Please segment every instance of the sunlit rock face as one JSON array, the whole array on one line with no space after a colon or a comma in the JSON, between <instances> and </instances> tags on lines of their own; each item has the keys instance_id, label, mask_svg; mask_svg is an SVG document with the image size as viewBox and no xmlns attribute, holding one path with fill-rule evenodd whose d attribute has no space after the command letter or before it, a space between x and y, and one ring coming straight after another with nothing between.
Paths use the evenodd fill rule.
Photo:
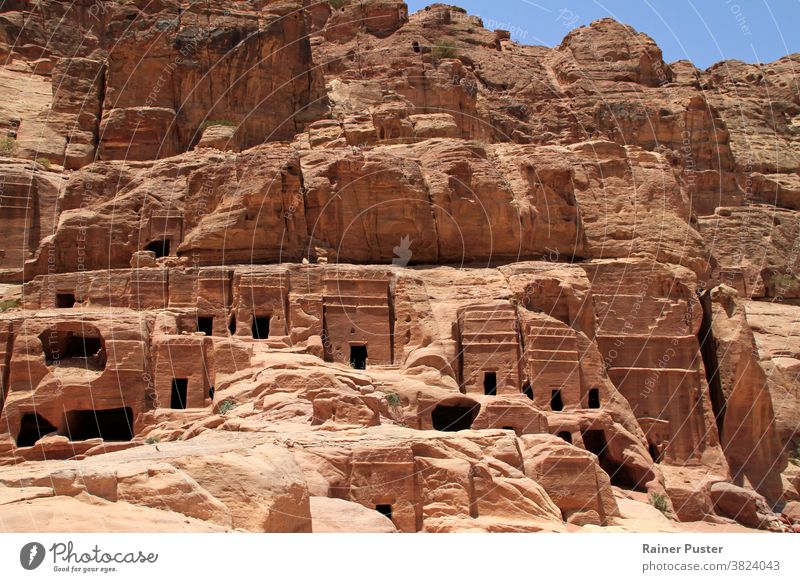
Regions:
<instances>
[{"instance_id":1,"label":"sunlit rock face","mask_svg":"<svg viewBox=\"0 0 800 582\"><path fill-rule=\"evenodd\" d=\"M761 67L726 61L703 72L686 61L668 64L649 36L608 18L571 31L557 48L522 46L457 7L437 4L412 15L400 0L334 3L297 1L66 3L16 1L0 14L0 80L9 97L0 103L0 296L0 491L3 531L103 529L172 531L389 532L640 530L676 531L703 520L733 528L789 528L800 498L800 472L795 462L800 408L798 324L800 204L796 54Z\"/></svg>"}]
</instances>

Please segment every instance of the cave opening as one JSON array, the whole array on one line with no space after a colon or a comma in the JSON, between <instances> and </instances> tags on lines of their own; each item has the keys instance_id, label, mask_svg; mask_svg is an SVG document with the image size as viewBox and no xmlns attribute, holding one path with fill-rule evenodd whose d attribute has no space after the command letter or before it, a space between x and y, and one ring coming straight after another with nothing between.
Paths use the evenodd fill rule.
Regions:
<instances>
[{"instance_id":1,"label":"cave opening","mask_svg":"<svg viewBox=\"0 0 800 582\"><path fill-rule=\"evenodd\" d=\"M235 335L237 330L237 323L235 314L231 316L228 326L228 330L231 336Z\"/></svg>"},{"instance_id":2,"label":"cave opening","mask_svg":"<svg viewBox=\"0 0 800 582\"><path fill-rule=\"evenodd\" d=\"M412 48L413 52L418 53L420 53L420 46L418 41L412 41Z\"/></svg>"},{"instance_id":3,"label":"cave opening","mask_svg":"<svg viewBox=\"0 0 800 582\"><path fill-rule=\"evenodd\" d=\"M662 454L654 443L648 443L648 449L649 453L655 463L660 463L662 459Z\"/></svg>"},{"instance_id":4,"label":"cave opening","mask_svg":"<svg viewBox=\"0 0 800 582\"><path fill-rule=\"evenodd\" d=\"M97 410L74 410L66 413L62 433L72 441L79 441L98 438L108 441L130 441L133 437L133 414L129 407L115 409Z\"/></svg>"},{"instance_id":5,"label":"cave opening","mask_svg":"<svg viewBox=\"0 0 800 582\"><path fill-rule=\"evenodd\" d=\"M719 372L719 366L717 354L717 342L713 334L712 319L712 305L710 292L707 291L699 295L702 311L702 318L700 328L698 332L698 341L700 345L700 352L704 365L707 382L709 389L712 408L720 438L722 438L726 408L726 403Z\"/></svg>"},{"instance_id":6,"label":"cave opening","mask_svg":"<svg viewBox=\"0 0 800 582\"><path fill-rule=\"evenodd\" d=\"M70 293L57 293L56 296L56 308L62 309L73 308L76 302L76 298L74 294Z\"/></svg>"},{"instance_id":7,"label":"cave opening","mask_svg":"<svg viewBox=\"0 0 800 582\"><path fill-rule=\"evenodd\" d=\"M153 252L156 258L161 258L169 256L170 252L170 239L158 239L153 241L152 241L145 246L144 250Z\"/></svg>"},{"instance_id":8,"label":"cave opening","mask_svg":"<svg viewBox=\"0 0 800 582\"><path fill-rule=\"evenodd\" d=\"M391 520L392 518L392 508L391 504L377 504L376 507L376 511L383 515Z\"/></svg>"},{"instance_id":9,"label":"cave opening","mask_svg":"<svg viewBox=\"0 0 800 582\"><path fill-rule=\"evenodd\" d=\"M253 338L257 340L269 339L270 325L270 316L254 316L251 329Z\"/></svg>"},{"instance_id":10,"label":"cave opening","mask_svg":"<svg viewBox=\"0 0 800 582\"><path fill-rule=\"evenodd\" d=\"M207 336L213 336L213 325L214 317L197 317L197 330Z\"/></svg>"},{"instance_id":11,"label":"cave opening","mask_svg":"<svg viewBox=\"0 0 800 582\"><path fill-rule=\"evenodd\" d=\"M480 405L472 402L463 402L465 403L443 404L438 404L434 409L432 413L432 422L434 430L449 432L455 432L470 429L480 409Z\"/></svg>"},{"instance_id":12,"label":"cave opening","mask_svg":"<svg viewBox=\"0 0 800 582\"><path fill-rule=\"evenodd\" d=\"M572 435L570 432L566 431L561 431L556 435L566 442L570 444L572 444Z\"/></svg>"},{"instance_id":13,"label":"cave opening","mask_svg":"<svg viewBox=\"0 0 800 582\"><path fill-rule=\"evenodd\" d=\"M18 447L27 447L32 446L39 440L46 435L57 431L57 429L45 419L38 414L34 413L27 413L22 416L20 428L16 441Z\"/></svg>"},{"instance_id":14,"label":"cave opening","mask_svg":"<svg viewBox=\"0 0 800 582\"><path fill-rule=\"evenodd\" d=\"M350 364L352 368L360 370L365 370L368 357L367 346L362 344L363 345L350 345Z\"/></svg>"},{"instance_id":15,"label":"cave opening","mask_svg":"<svg viewBox=\"0 0 800 582\"><path fill-rule=\"evenodd\" d=\"M556 411L562 411L564 407L562 397L562 391L559 389L553 389L551 395L550 404L551 410Z\"/></svg>"},{"instance_id":16,"label":"cave opening","mask_svg":"<svg viewBox=\"0 0 800 582\"><path fill-rule=\"evenodd\" d=\"M187 407L188 379L184 378L173 378L171 388L170 408L175 409L186 409Z\"/></svg>"},{"instance_id":17,"label":"cave opening","mask_svg":"<svg viewBox=\"0 0 800 582\"><path fill-rule=\"evenodd\" d=\"M523 385L522 388L522 393L529 399L533 401L534 399L534 395L532 387L530 382L526 381Z\"/></svg>"},{"instance_id":18,"label":"cave opening","mask_svg":"<svg viewBox=\"0 0 800 582\"><path fill-rule=\"evenodd\" d=\"M484 394L486 395L495 396L497 393L497 372L485 372L483 385L484 387Z\"/></svg>"},{"instance_id":19,"label":"cave opening","mask_svg":"<svg viewBox=\"0 0 800 582\"><path fill-rule=\"evenodd\" d=\"M636 481L630 474L626 467L614 461L610 457L608 444L603 430L589 430L582 432L582 436L585 449L597 455L600 466L610 477L611 484L626 489L636 489L641 487L641 484Z\"/></svg>"}]
</instances>

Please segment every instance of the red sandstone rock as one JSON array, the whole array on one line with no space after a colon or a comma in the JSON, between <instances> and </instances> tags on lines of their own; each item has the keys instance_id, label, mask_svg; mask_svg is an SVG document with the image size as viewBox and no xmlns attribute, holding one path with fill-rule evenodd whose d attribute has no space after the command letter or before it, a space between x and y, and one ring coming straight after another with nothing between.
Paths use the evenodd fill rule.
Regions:
<instances>
[{"instance_id":1,"label":"red sandstone rock","mask_svg":"<svg viewBox=\"0 0 800 582\"><path fill-rule=\"evenodd\" d=\"M0 271L3 299L0 321L0 530L128 531L136 520L156 531L562 531L567 528L677 531L675 519L776 529L769 504L800 500L800 474L784 455L798 436L796 320L797 274L798 192L796 54L760 67L727 61L702 72L686 61L666 65L654 40L608 18L571 32L556 49L519 45L458 7L436 4L411 16L399 0L329 5L324 2L229 2L229 10L178 1L65 3L18 1L0 15L0 80L9 97L0 106L0 222L5 236ZM664 495L669 518L647 503L648 495Z\"/></svg>"},{"instance_id":2,"label":"red sandstone rock","mask_svg":"<svg viewBox=\"0 0 800 582\"><path fill-rule=\"evenodd\" d=\"M710 491L711 496L717 510L724 516L729 517L749 527L758 528L764 528L771 512L763 497L750 490L735 486L729 483L720 482L712 485Z\"/></svg>"}]
</instances>

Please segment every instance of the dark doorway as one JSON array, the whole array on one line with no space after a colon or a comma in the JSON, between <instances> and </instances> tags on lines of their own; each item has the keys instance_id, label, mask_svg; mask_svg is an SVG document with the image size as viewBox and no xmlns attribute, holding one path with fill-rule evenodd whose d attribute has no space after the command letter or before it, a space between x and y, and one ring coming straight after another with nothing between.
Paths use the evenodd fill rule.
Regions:
<instances>
[{"instance_id":1,"label":"dark doorway","mask_svg":"<svg viewBox=\"0 0 800 582\"><path fill-rule=\"evenodd\" d=\"M237 330L237 325L236 316L232 315L229 322L228 328L230 335L235 335Z\"/></svg>"},{"instance_id":2,"label":"dark doorway","mask_svg":"<svg viewBox=\"0 0 800 582\"><path fill-rule=\"evenodd\" d=\"M209 399L214 400L215 390L214 386L211 386L208 391Z\"/></svg>"},{"instance_id":3,"label":"dark doorway","mask_svg":"<svg viewBox=\"0 0 800 582\"><path fill-rule=\"evenodd\" d=\"M412 44L412 48L415 53L420 53L420 46L418 41L413 41Z\"/></svg>"},{"instance_id":4,"label":"dark doorway","mask_svg":"<svg viewBox=\"0 0 800 582\"><path fill-rule=\"evenodd\" d=\"M466 403L462 404L440 404L435 407L432 413L432 423L435 430L450 432L455 432L470 429L480 409L479 404L473 404Z\"/></svg>"},{"instance_id":5,"label":"dark doorway","mask_svg":"<svg viewBox=\"0 0 800 582\"><path fill-rule=\"evenodd\" d=\"M532 387L530 383L526 381L523 385L522 389L522 393L531 400L534 400L534 395Z\"/></svg>"},{"instance_id":6,"label":"dark doorway","mask_svg":"<svg viewBox=\"0 0 800 582\"><path fill-rule=\"evenodd\" d=\"M65 425L63 430L71 441L77 441L100 438L106 441L130 441L133 437L133 417L131 408L122 408L103 410L78 410L68 412L65 417Z\"/></svg>"},{"instance_id":7,"label":"dark doorway","mask_svg":"<svg viewBox=\"0 0 800 582\"><path fill-rule=\"evenodd\" d=\"M604 433L602 430L588 430L582 433L585 448L599 457L605 454L606 446L606 441Z\"/></svg>"},{"instance_id":8,"label":"dark doorway","mask_svg":"<svg viewBox=\"0 0 800 582\"><path fill-rule=\"evenodd\" d=\"M365 345L350 345L350 364L352 368L360 370L365 370L368 357L367 346Z\"/></svg>"},{"instance_id":9,"label":"dark doorway","mask_svg":"<svg viewBox=\"0 0 800 582\"><path fill-rule=\"evenodd\" d=\"M563 403L561 391L560 389L556 389L552 391L551 395L550 404L551 410L556 411L563 411Z\"/></svg>"},{"instance_id":10,"label":"dark doorway","mask_svg":"<svg viewBox=\"0 0 800 582\"><path fill-rule=\"evenodd\" d=\"M600 394L598 388L591 388L588 393L588 408L593 409L600 409Z\"/></svg>"},{"instance_id":11,"label":"dark doorway","mask_svg":"<svg viewBox=\"0 0 800 582\"><path fill-rule=\"evenodd\" d=\"M649 443L648 448L650 454L655 464L656 463L660 463L662 459L662 455L659 451L658 447L654 443Z\"/></svg>"},{"instance_id":12,"label":"dark doorway","mask_svg":"<svg viewBox=\"0 0 800 582\"><path fill-rule=\"evenodd\" d=\"M484 395L490 395L495 396L497 393L497 376L496 372L485 372L484 377Z\"/></svg>"},{"instance_id":13,"label":"dark doorway","mask_svg":"<svg viewBox=\"0 0 800 582\"><path fill-rule=\"evenodd\" d=\"M170 407L173 409L187 409L188 379L182 378L173 378L171 390L171 402Z\"/></svg>"},{"instance_id":14,"label":"dark doorway","mask_svg":"<svg viewBox=\"0 0 800 582\"><path fill-rule=\"evenodd\" d=\"M46 435L58 430L46 420L36 413L27 413L22 416L19 432L16 441L18 447L27 447L32 446L39 440Z\"/></svg>"},{"instance_id":15,"label":"dark doorway","mask_svg":"<svg viewBox=\"0 0 800 582\"><path fill-rule=\"evenodd\" d=\"M722 438L724 430L724 419L726 411L726 399L721 382L717 352L717 342L713 334L712 319L712 305L710 292L706 291L699 296L702 312L701 325L697 335L709 390L711 404L720 438Z\"/></svg>"},{"instance_id":16,"label":"dark doorway","mask_svg":"<svg viewBox=\"0 0 800 582\"><path fill-rule=\"evenodd\" d=\"M156 240L151 242L147 244L144 250L154 252L156 258L160 258L169 256L170 252L170 243L169 239L165 239L161 240Z\"/></svg>"},{"instance_id":17,"label":"dark doorway","mask_svg":"<svg viewBox=\"0 0 800 582\"><path fill-rule=\"evenodd\" d=\"M597 455L601 468L609 475L612 485L630 489L635 488L639 485L635 480L631 478L627 469L609 458L607 441L603 430L586 430L582 435L585 449Z\"/></svg>"},{"instance_id":18,"label":"dark doorway","mask_svg":"<svg viewBox=\"0 0 800 582\"><path fill-rule=\"evenodd\" d=\"M266 316L254 316L252 326L252 338L259 340L263 340L269 338L270 324L270 317Z\"/></svg>"},{"instance_id":19,"label":"dark doorway","mask_svg":"<svg viewBox=\"0 0 800 582\"><path fill-rule=\"evenodd\" d=\"M102 348L102 343L100 338L92 337L86 337L78 335L70 335L66 342L64 358L87 358L96 357Z\"/></svg>"},{"instance_id":20,"label":"dark doorway","mask_svg":"<svg viewBox=\"0 0 800 582\"><path fill-rule=\"evenodd\" d=\"M198 317L197 322L197 330L207 336L213 335L213 325L214 317Z\"/></svg>"},{"instance_id":21,"label":"dark doorway","mask_svg":"<svg viewBox=\"0 0 800 582\"><path fill-rule=\"evenodd\" d=\"M76 302L76 298L74 294L68 293L58 293L56 296L56 307L60 309L72 308Z\"/></svg>"},{"instance_id":22,"label":"dark doorway","mask_svg":"<svg viewBox=\"0 0 800 582\"><path fill-rule=\"evenodd\" d=\"M564 440L566 442L572 444L572 435L570 432L566 431L560 431L557 436Z\"/></svg>"},{"instance_id":23,"label":"dark doorway","mask_svg":"<svg viewBox=\"0 0 800 582\"><path fill-rule=\"evenodd\" d=\"M383 515L391 520L392 518L392 506L389 504L377 504L376 507L376 511Z\"/></svg>"}]
</instances>

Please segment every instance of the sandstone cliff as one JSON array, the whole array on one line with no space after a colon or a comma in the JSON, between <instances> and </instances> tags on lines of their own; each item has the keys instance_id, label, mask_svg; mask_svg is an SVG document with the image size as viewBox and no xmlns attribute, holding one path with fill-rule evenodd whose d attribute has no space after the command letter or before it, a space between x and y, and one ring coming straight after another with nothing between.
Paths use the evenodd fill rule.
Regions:
<instances>
[{"instance_id":1,"label":"sandstone cliff","mask_svg":"<svg viewBox=\"0 0 800 582\"><path fill-rule=\"evenodd\" d=\"M574 30L555 48L521 45L457 7L437 3L412 15L401 0L327 2L263 0L221 2L21 0L3 4L0 20L0 221L6 241L0 253L0 530L129 530L134 521L164 531L570 531L599 528L658 531L720 527L789 530L792 518L777 516L787 503L800 501L800 352L796 330L800 309L800 105L795 54L762 66L727 61L702 71L685 61L668 64L653 39L609 18Z\"/></svg>"}]
</instances>

